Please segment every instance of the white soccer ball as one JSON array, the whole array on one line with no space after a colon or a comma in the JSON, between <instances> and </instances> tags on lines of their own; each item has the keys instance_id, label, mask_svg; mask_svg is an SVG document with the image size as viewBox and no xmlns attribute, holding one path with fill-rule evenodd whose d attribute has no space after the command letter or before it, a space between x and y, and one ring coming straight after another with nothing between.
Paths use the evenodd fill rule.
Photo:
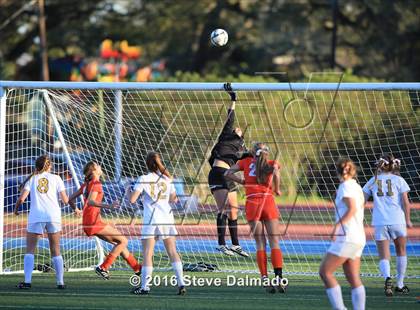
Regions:
<instances>
[{"instance_id":1,"label":"white soccer ball","mask_svg":"<svg viewBox=\"0 0 420 310\"><path fill-rule=\"evenodd\" d=\"M210 38L213 45L218 47L226 45L226 44L228 41L228 33L223 29L215 29L211 34Z\"/></svg>"}]
</instances>

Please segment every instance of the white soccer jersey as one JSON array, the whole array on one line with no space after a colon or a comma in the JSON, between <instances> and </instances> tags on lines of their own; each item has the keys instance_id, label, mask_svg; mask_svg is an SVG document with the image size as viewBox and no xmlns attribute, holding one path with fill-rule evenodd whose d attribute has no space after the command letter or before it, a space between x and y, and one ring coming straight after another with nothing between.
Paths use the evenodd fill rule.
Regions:
<instances>
[{"instance_id":1,"label":"white soccer jersey","mask_svg":"<svg viewBox=\"0 0 420 310\"><path fill-rule=\"evenodd\" d=\"M46 172L32 176L26 184L25 183L24 190L30 191L30 210L28 220L28 224L43 222L50 222L61 223L61 209L59 203L58 194L65 191L64 181L57 175Z\"/></svg>"},{"instance_id":2,"label":"white soccer jersey","mask_svg":"<svg viewBox=\"0 0 420 310\"><path fill-rule=\"evenodd\" d=\"M336 206L336 219L337 227L336 234L337 236L336 241L343 242L347 242L364 245L366 242L366 238L363 224L364 214L364 195L361 186L353 179L342 182L339 186L337 190L335 202ZM356 201L356 212L348 222L342 225L340 223L341 219L345 214L347 212L348 208L343 199L344 198L354 198Z\"/></svg>"},{"instance_id":3,"label":"white soccer jersey","mask_svg":"<svg viewBox=\"0 0 420 310\"><path fill-rule=\"evenodd\" d=\"M140 177L134 186L134 190L140 192L142 195L142 199L144 208L143 217L143 224L174 224L174 218L171 207L169 203L169 199L171 194L175 193L175 188L171 179L164 175L154 173L150 173Z\"/></svg>"},{"instance_id":4,"label":"white soccer jersey","mask_svg":"<svg viewBox=\"0 0 420 310\"><path fill-rule=\"evenodd\" d=\"M389 173L382 173L377 176L377 180L373 177L367 182L363 188L364 193L373 197L374 207L372 217L372 226L393 225L405 225L406 223L403 209L402 198L402 194L411 190L405 180L400 176Z\"/></svg>"}]
</instances>

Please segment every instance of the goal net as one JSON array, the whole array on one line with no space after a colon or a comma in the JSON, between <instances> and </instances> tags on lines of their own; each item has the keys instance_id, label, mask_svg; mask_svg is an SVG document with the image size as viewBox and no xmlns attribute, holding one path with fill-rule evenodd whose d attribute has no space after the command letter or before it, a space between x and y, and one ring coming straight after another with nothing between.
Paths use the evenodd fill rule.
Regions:
<instances>
[{"instance_id":1,"label":"goal net","mask_svg":"<svg viewBox=\"0 0 420 310\"><path fill-rule=\"evenodd\" d=\"M24 203L22 215L14 216L12 210L19 194L18 186L33 169L35 157L48 153L54 163L53 171L62 177L70 195L83 183L83 167L90 159L98 162L103 168L104 200L109 203L118 199L122 207L113 211L102 211L103 220L116 226L129 240L128 246L138 260L142 259L141 242L142 204L130 204L126 196L126 188L147 171L144 158L149 150L160 152L167 168L174 176L174 182L180 201L172 205L178 232L177 247L184 263L195 264L202 263L215 264L219 270L239 272L256 272L255 245L244 215L245 196L242 188L239 193L239 237L242 248L251 254L250 258L225 256L216 250L217 242L216 223L217 207L208 187L207 178L210 167L207 160L225 122L230 100L221 83L207 84L162 84L156 83L117 88L117 84L99 84L95 90L91 84L56 84L46 88L35 83L3 87L2 111L6 114L0 123L5 139L0 146L5 158L2 180L4 185L2 247L2 272L23 271L26 224L30 203ZM411 187L412 221L416 227L410 229L407 247L409 261L407 273L409 277L420 277L420 89L417 83L411 88L404 84L289 84L237 84L232 87L237 90L236 125L242 128L248 148L255 141L262 141L270 147L270 156L281 163L281 188L283 195L276 198L280 213L280 245L283 252L285 272L291 274L316 274L322 257L329 246L334 219L334 194L338 184L334 164L339 157L350 157L359 167L358 182L363 186L375 173L375 161L384 153L391 153L402 160L401 174ZM91 268L99 263L110 249L110 245L85 235L80 221L68 207L64 207L61 248L66 268L72 270ZM370 224L372 207L371 201L365 208L365 227L368 240L362 258L363 274L378 275L376 246L372 238L373 230ZM47 239L41 239L35 261L41 270L50 264ZM154 258L155 268L166 269L170 265L162 243L158 241ZM119 258L113 268L126 268L126 263ZM227 245L231 241L227 232Z\"/></svg>"}]
</instances>

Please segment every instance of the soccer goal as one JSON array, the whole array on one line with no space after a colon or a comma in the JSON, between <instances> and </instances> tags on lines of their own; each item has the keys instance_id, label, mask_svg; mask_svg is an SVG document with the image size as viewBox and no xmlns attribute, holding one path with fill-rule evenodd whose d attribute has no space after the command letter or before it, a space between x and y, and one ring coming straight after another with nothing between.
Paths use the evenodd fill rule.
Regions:
<instances>
[{"instance_id":1,"label":"soccer goal","mask_svg":"<svg viewBox=\"0 0 420 310\"><path fill-rule=\"evenodd\" d=\"M106 202L119 200L121 208L103 213L103 218L117 227L129 240L129 248L141 261L141 231L142 206L129 204L125 190L141 175L146 173L145 156L150 149L160 152L166 166L174 176L175 187L180 200L173 208L179 234L176 242L184 263L196 264L200 263L215 264L221 271L240 272L256 272L255 247L244 213L245 195L239 191L239 234L242 247L252 254L250 258L225 256L217 251L216 217L218 209L206 183L210 167L207 160L226 119L230 98L223 89L223 83L79 83L57 82L17 82L1 81L0 86L0 273L23 271L23 261L28 203L24 205L22 214L15 216L12 211L19 193L18 186L32 170L35 157L48 153L54 163L54 172L62 177L70 194L83 182L82 167L90 160L98 161L104 172L103 185ZM316 274L321 260L331 240L335 206L332 202L337 184L334 163L340 157L351 157L359 167L358 180L363 186L375 172L375 161L382 153L391 153L402 160L401 174L411 187L412 221L416 227L410 229L407 248L409 260L407 276L420 278L420 83L233 83L232 87L237 93L236 122L243 130L247 146L256 141L265 142L270 148L270 156L281 162L281 197L276 198L281 215L281 246L284 259L284 269L287 274ZM61 246L66 268L70 270L87 269L99 263L110 246L84 234L80 218L76 218L68 208L64 208L62 241ZM370 224L372 204L368 202L365 213L367 243L362 259L362 272L367 275L378 275L376 250ZM47 240L42 238L35 262L42 267L50 263ZM154 260L156 268L167 269L170 265L162 245L158 243ZM125 263L119 260L114 268L125 268Z\"/></svg>"}]
</instances>

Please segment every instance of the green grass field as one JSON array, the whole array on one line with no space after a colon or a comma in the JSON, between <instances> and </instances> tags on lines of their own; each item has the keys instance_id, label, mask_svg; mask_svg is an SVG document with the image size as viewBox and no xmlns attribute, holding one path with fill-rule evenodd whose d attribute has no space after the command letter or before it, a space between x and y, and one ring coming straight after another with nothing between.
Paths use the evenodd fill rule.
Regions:
<instances>
[{"instance_id":1,"label":"green grass field","mask_svg":"<svg viewBox=\"0 0 420 310\"><path fill-rule=\"evenodd\" d=\"M187 296L176 296L176 288L169 286L152 287L151 295L145 296L137 296L129 293L131 287L129 283L130 272L114 271L110 281L104 281L100 279L92 272L66 273L65 278L67 289L58 291L55 287L55 281L54 274L34 274L32 290L21 291L14 286L23 279L22 275L6 275L0 276L0 309L7 309L153 309L242 309L329 309L329 304L320 280L315 277L289 277L290 284L286 294L268 294L260 287L226 286L227 274L221 273L186 273L186 275L209 279L217 277L222 279L222 286L189 287ZM378 278L363 278L367 293L367 304L366 309L419 309L420 305L417 301L416 296L420 296L420 279L409 279L405 282L411 289L410 296L395 296L387 299L383 294L382 280ZM344 279L340 278L343 290L343 295L347 308L352 309L349 288ZM162 279L165 275L172 276L168 273L158 272L154 274ZM246 275L237 274L238 278Z\"/></svg>"}]
</instances>

